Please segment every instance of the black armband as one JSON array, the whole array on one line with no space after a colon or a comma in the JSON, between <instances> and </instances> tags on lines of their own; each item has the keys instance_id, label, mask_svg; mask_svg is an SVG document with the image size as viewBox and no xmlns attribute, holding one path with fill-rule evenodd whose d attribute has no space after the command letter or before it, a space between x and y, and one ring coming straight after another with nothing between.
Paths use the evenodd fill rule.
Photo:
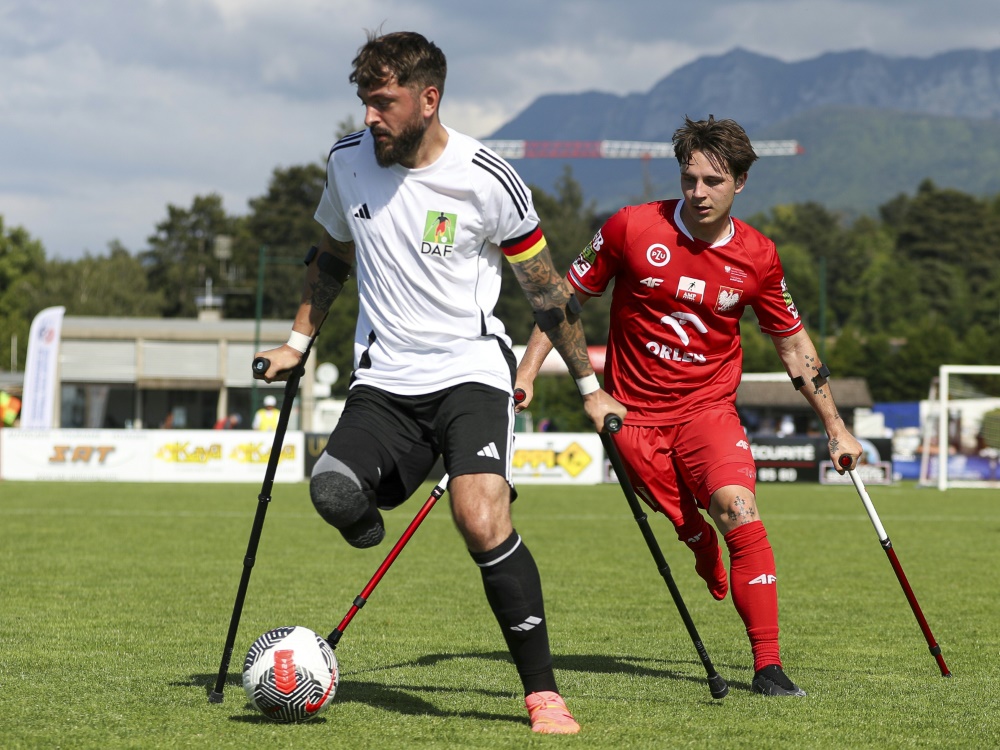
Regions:
<instances>
[{"instance_id":1,"label":"black armband","mask_svg":"<svg viewBox=\"0 0 1000 750\"><path fill-rule=\"evenodd\" d=\"M567 302L566 309L567 314L566 318L571 324L575 324L579 319L580 315L582 312L582 305L574 293Z\"/></svg>"},{"instance_id":2,"label":"black armband","mask_svg":"<svg viewBox=\"0 0 1000 750\"><path fill-rule=\"evenodd\" d=\"M317 264L320 271L329 276L342 285L350 278L351 265L340 259L328 253L322 253L317 260Z\"/></svg>"},{"instance_id":3,"label":"black armband","mask_svg":"<svg viewBox=\"0 0 1000 750\"><path fill-rule=\"evenodd\" d=\"M547 332L556 328L567 318L563 309L558 307L542 310L537 310L533 312L534 319L539 328L543 332Z\"/></svg>"},{"instance_id":4,"label":"black armband","mask_svg":"<svg viewBox=\"0 0 1000 750\"><path fill-rule=\"evenodd\" d=\"M829 369L826 365L821 363L816 370L816 375L810 379L814 387L818 388L826 384L831 373ZM801 390L805 385L805 378L801 376L791 378L793 386L796 390Z\"/></svg>"},{"instance_id":5,"label":"black armband","mask_svg":"<svg viewBox=\"0 0 1000 750\"><path fill-rule=\"evenodd\" d=\"M582 311L582 305L574 294L567 303L565 309L557 307L539 311L534 311L533 315L536 323L542 332L547 332L556 328L564 321L568 321L571 325L577 322Z\"/></svg>"},{"instance_id":6,"label":"black armband","mask_svg":"<svg viewBox=\"0 0 1000 750\"><path fill-rule=\"evenodd\" d=\"M306 254L303 261L305 266L309 266L313 261L315 259L318 252L318 248L314 245L309 248Z\"/></svg>"}]
</instances>

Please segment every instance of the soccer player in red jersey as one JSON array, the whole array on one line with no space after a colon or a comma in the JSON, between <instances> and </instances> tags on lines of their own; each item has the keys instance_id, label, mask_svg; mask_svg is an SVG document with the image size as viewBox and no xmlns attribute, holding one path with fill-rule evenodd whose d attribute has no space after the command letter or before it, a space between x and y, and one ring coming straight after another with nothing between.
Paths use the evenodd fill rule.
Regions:
<instances>
[{"instance_id":1,"label":"soccer player in red jersey","mask_svg":"<svg viewBox=\"0 0 1000 750\"><path fill-rule=\"evenodd\" d=\"M756 505L754 460L734 403L743 368L739 322L746 307L754 309L762 332L769 334L795 388L803 394L825 426L834 467L842 455L852 456L852 469L863 450L838 413L823 365L786 287L781 263L773 241L731 215L734 197L745 188L750 167L757 157L743 128L732 120L686 121L673 135L683 198L625 207L611 216L567 273L581 304L603 293L614 279L605 371L605 390L629 409L624 426L614 439L638 496L671 519L679 538L694 552L697 570L716 599L723 600L728 590L745 624L754 657L753 691L767 695L806 695L783 673L778 641L778 609L774 555ZM519 367L516 386L527 393L518 410L530 406L534 378L552 346L536 327ZM727 545L730 561L728 582L716 531L700 511L707 510Z\"/></svg>"}]
</instances>

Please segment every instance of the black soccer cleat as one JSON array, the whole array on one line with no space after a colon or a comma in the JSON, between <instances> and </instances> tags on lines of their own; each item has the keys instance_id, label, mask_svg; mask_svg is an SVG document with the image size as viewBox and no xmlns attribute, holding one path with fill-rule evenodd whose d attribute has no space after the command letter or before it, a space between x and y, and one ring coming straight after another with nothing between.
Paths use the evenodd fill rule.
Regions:
<instances>
[{"instance_id":1,"label":"black soccer cleat","mask_svg":"<svg viewBox=\"0 0 1000 750\"><path fill-rule=\"evenodd\" d=\"M772 664L765 667L755 673L752 683L752 692L770 696L785 696L804 697L808 694L789 679L780 666Z\"/></svg>"}]
</instances>

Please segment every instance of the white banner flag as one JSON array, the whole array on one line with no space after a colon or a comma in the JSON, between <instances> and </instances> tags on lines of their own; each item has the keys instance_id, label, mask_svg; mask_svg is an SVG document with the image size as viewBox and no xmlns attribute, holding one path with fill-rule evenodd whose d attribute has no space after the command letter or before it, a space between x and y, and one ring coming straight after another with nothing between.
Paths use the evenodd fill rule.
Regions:
<instances>
[{"instance_id":1,"label":"white banner flag","mask_svg":"<svg viewBox=\"0 0 1000 750\"><path fill-rule=\"evenodd\" d=\"M24 429L50 429L58 425L53 425L58 357L61 335L61 328L65 307L59 306L44 309L36 315L30 327L24 378L20 427Z\"/></svg>"}]
</instances>

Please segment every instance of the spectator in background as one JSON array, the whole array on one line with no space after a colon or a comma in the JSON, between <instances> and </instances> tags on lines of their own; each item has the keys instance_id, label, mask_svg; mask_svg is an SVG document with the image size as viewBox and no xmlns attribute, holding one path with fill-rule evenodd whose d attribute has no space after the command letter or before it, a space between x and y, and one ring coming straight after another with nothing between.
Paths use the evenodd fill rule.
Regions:
<instances>
[{"instance_id":1,"label":"spectator in background","mask_svg":"<svg viewBox=\"0 0 1000 750\"><path fill-rule=\"evenodd\" d=\"M256 412L252 423L253 430L268 431L275 431L277 427L279 416L279 411L276 407L277 402L275 396L271 395L266 395L263 401L263 407Z\"/></svg>"},{"instance_id":2,"label":"spectator in background","mask_svg":"<svg viewBox=\"0 0 1000 750\"><path fill-rule=\"evenodd\" d=\"M5 391L0 391L0 428L7 428L17 426L22 403L19 398Z\"/></svg>"},{"instance_id":3,"label":"spectator in background","mask_svg":"<svg viewBox=\"0 0 1000 750\"><path fill-rule=\"evenodd\" d=\"M242 419L240 414L236 413L233 413L225 417L220 418L215 424L213 429L237 429L241 425Z\"/></svg>"}]
</instances>

